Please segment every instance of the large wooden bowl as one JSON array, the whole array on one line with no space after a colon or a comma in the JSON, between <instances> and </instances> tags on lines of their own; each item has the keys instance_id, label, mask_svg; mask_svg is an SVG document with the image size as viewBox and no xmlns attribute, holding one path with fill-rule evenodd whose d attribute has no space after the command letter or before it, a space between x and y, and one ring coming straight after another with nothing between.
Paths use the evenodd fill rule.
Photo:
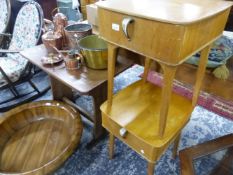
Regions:
<instances>
[{"instance_id":1,"label":"large wooden bowl","mask_svg":"<svg viewBox=\"0 0 233 175\"><path fill-rule=\"evenodd\" d=\"M78 144L80 140L82 132L82 124L79 113L67 105L60 102L52 101L43 101L41 102L36 102L23 105L16 108L4 114L0 119L0 173L28 175L35 174L46 174L52 172L62 164L72 153Z\"/></svg>"}]
</instances>

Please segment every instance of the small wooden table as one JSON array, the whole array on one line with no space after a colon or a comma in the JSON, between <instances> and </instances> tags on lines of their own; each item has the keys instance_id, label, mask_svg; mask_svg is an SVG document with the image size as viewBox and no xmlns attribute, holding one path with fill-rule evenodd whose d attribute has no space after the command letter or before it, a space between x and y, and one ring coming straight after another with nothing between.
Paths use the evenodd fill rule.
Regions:
<instances>
[{"instance_id":1,"label":"small wooden table","mask_svg":"<svg viewBox=\"0 0 233 175\"><path fill-rule=\"evenodd\" d=\"M114 138L116 137L138 153L148 161L148 175L154 174L154 167L155 163L166 149L171 142L175 141L174 150L174 156L176 153L181 131L189 120L191 113L197 102L203 78L210 48L212 43L221 36L231 7L233 3L221 1L217 1L205 0L205 2L192 0L187 1L183 0L149 0L141 2L132 0L108 0L108 1L98 1L99 36L108 42L108 52L109 56L108 73L108 100L101 106L103 125L110 133L109 142L109 154L111 159L113 157L114 145ZM115 61L118 48L124 48L145 56L144 74L142 80L138 81L123 89L113 96L113 87L114 83L113 79L115 72ZM192 55L201 50L199 65L197 72L192 101L172 92L173 81L178 67L188 59ZM163 87L158 87L146 81L150 65L152 61L158 62L161 66L163 70Z\"/></svg>"},{"instance_id":2,"label":"small wooden table","mask_svg":"<svg viewBox=\"0 0 233 175\"><path fill-rule=\"evenodd\" d=\"M84 66L83 66L78 70L69 70L69 71L65 68L65 64L63 61L61 64L50 66L44 66L41 61L42 57L47 55L47 51L44 45L39 45L32 48L25 50L19 53L22 55L32 63L40 68L48 74L50 78L53 98L55 100L64 100L74 107L78 108L81 114L88 118L88 119L94 123L93 134L93 139L91 143L95 142L99 137L103 135L104 130L101 124L102 120L101 119L101 112L99 108L102 103L107 99L107 70L98 70L90 69ZM77 105L72 102L74 99L73 91L75 91L80 95L89 95L93 97L94 107L94 115L89 114L86 110ZM133 62L127 59L120 55L118 58L116 70L117 70L115 75L119 74L133 64Z\"/></svg>"}]
</instances>

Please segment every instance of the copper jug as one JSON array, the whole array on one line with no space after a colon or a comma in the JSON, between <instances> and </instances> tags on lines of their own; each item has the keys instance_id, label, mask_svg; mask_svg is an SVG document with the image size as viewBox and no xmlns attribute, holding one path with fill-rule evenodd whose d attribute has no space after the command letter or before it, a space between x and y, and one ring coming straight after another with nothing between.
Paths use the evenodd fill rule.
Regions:
<instances>
[{"instance_id":1,"label":"copper jug","mask_svg":"<svg viewBox=\"0 0 233 175\"><path fill-rule=\"evenodd\" d=\"M81 54L75 52L75 50L71 50L65 58L65 63L66 69L71 70L75 69L79 69L81 66L81 60L83 59Z\"/></svg>"}]
</instances>

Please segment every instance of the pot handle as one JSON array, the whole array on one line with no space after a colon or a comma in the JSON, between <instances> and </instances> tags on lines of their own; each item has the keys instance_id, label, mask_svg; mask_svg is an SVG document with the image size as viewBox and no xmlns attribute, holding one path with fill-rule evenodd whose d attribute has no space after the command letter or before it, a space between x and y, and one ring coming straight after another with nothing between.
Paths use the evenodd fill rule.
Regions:
<instances>
[{"instance_id":1,"label":"pot handle","mask_svg":"<svg viewBox=\"0 0 233 175\"><path fill-rule=\"evenodd\" d=\"M53 30L54 28L53 22L51 20L44 18L43 21L43 25L42 29L43 33L45 33L50 30Z\"/></svg>"},{"instance_id":2,"label":"pot handle","mask_svg":"<svg viewBox=\"0 0 233 175\"><path fill-rule=\"evenodd\" d=\"M129 17L125 18L122 20L122 28L125 35L128 40L130 41L131 39L128 33L128 25L134 22L134 19Z\"/></svg>"}]
</instances>

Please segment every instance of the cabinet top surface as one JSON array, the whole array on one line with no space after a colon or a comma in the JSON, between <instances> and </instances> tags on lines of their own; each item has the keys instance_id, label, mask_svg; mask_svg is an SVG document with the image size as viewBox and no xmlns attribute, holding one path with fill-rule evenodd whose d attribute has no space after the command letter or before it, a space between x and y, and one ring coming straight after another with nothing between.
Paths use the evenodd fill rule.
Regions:
<instances>
[{"instance_id":1,"label":"cabinet top surface","mask_svg":"<svg viewBox=\"0 0 233 175\"><path fill-rule=\"evenodd\" d=\"M196 22L212 16L231 7L233 4L233 2L228 1L216 0L142 0L108 0L104 1L100 1L96 3L98 7L113 11L130 15L158 21L170 23L175 24L187 24Z\"/></svg>"}]
</instances>

